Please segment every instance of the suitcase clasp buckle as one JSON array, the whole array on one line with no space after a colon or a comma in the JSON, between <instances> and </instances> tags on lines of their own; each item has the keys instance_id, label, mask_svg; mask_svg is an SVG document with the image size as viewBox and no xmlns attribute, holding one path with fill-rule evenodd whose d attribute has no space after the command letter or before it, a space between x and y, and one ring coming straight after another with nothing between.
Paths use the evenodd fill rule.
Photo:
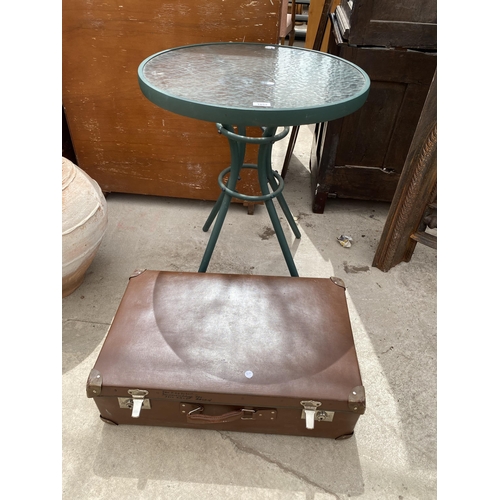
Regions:
<instances>
[{"instance_id":1,"label":"suitcase clasp buckle","mask_svg":"<svg viewBox=\"0 0 500 500\"><path fill-rule=\"evenodd\" d=\"M301 401L300 405L301 404L304 408L303 412L305 413L306 425L306 429L314 429L314 421L316 416L317 408L321 406L321 402L314 401L310 400L311 401Z\"/></svg>"},{"instance_id":2,"label":"suitcase clasp buckle","mask_svg":"<svg viewBox=\"0 0 500 500\"><path fill-rule=\"evenodd\" d=\"M241 420L253 420L255 419L255 415L254 415L256 411L252 409L250 409L242 408L241 410L243 413L241 417Z\"/></svg>"},{"instance_id":3,"label":"suitcase clasp buckle","mask_svg":"<svg viewBox=\"0 0 500 500\"><path fill-rule=\"evenodd\" d=\"M132 389L127 391L133 398L118 398L120 408L127 408L132 409L132 418L138 418L142 409L149 409L151 408L149 400L144 398L148 394L148 390L136 389Z\"/></svg>"}]
</instances>

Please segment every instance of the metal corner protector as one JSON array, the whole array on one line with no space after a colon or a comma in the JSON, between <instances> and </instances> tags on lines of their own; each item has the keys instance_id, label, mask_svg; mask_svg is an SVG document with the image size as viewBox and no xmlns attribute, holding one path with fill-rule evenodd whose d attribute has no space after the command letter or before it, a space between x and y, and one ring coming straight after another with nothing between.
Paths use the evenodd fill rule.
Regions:
<instances>
[{"instance_id":1,"label":"metal corner protector","mask_svg":"<svg viewBox=\"0 0 500 500\"><path fill-rule=\"evenodd\" d=\"M366 403L365 390L363 386L356 386L351 390L349 394L348 401L349 410L361 414L365 413L366 407Z\"/></svg>"},{"instance_id":2,"label":"metal corner protector","mask_svg":"<svg viewBox=\"0 0 500 500\"><path fill-rule=\"evenodd\" d=\"M330 280L338 286L342 287L342 288L346 289L346 286L343 280L337 277L332 277L334 276L330 277Z\"/></svg>"},{"instance_id":3,"label":"metal corner protector","mask_svg":"<svg viewBox=\"0 0 500 500\"><path fill-rule=\"evenodd\" d=\"M102 386L102 377L99 371L94 368L91 371L87 380L86 390L88 398L93 398L101 394Z\"/></svg>"},{"instance_id":4,"label":"metal corner protector","mask_svg":"<svg viewBox=\"0 0 500 500\"><path fill-rule=\"evenodd\" d=\"M137 269L129 276L129 280L140 275L141 274L147 270L145 269Z\"/></svg>"}]
</instances>

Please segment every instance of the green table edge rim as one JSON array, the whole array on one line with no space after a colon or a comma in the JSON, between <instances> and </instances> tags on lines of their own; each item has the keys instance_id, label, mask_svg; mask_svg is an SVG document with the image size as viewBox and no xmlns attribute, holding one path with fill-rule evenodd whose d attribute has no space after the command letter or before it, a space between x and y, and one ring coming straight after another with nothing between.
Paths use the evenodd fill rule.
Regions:
<instances>
[{"instance_id":1,"label":"green table edge rim","mask_svg":"<svg viewBox=\"0 0 500 500\"><path fill-rule=\"evenodd\" d=\"M140 89L147 99L161 108L186 117L212 122L239 124L247 126L294 126L311 124L334 120L352 113L359 109L367 99L370 88L370 80L366 72L353 63L334 55L305 48L274 44L246 42L215 42L211 43L194 44L170 48L151 55L141 62L138 68L138 77ZM143 75L145 66L149 61L163 53L194 47L220 45L230 45L254 45L278 47L282 50L297 50L320 53L331 58L338 59L360 71L365 79L365 85L356 96L327 105L297 108L272 109L264 108L255 109L236 107L225 107L189 100L171 95L149 83Z\"/></svg>"}]
</instances>

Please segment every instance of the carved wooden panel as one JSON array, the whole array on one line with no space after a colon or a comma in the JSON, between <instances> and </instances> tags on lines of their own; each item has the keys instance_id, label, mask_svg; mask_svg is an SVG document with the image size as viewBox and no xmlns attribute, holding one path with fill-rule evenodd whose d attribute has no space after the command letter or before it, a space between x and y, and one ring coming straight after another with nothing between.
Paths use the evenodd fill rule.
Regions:
<instances>
[{"instance_id":1,"label":"carved wooden panel","mask_svg":"<svg viewBox=\"0 0 500 500\"><path fill-rule=\"evenodd\" d=\"M372 265L383 271L387 271L402 261L410 262L417 240L433 247L429 237L424 237L422 224L428 213L428 207L436 201L437 193L437 77L434 77L417 127L411 145L400 180L398 184Z\"/></svg>"}]
</instances>

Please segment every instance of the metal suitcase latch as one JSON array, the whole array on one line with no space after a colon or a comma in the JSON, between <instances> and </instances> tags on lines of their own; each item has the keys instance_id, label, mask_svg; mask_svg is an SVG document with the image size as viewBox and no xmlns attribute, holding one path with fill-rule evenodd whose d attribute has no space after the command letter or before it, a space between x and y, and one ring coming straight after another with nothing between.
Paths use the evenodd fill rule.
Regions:
<instances>
[{"instance_id":1,"label":"metal suitcase latch","mask_svg":"<svg viewBox=\"0 0 500 500\"><path fill-rule=\"evenodd\" d=\"M120 408L125 408L132 409L132 418L138 418L142 409L151 409L150 400L144 398L148 394L147 390L136 389L132 389L127 391L133 398L127 398L119 397L118 399Z\"/></svg>"},{"instance_id":2,"label":"metal suitcase latch","mask_svg":"<svg viewBox=\"0 0 500 500\"><path fill-rule=\"evenodd\" d=\"M314 429L314 421L327 421L331 422L333 420L334 412L330 411L318 410L318 407L321 406L321 402L314 401L301 401L301 405L305 408L303 409L301 418L306 420L306 429Z\"/></svg>"}]
</instances>

